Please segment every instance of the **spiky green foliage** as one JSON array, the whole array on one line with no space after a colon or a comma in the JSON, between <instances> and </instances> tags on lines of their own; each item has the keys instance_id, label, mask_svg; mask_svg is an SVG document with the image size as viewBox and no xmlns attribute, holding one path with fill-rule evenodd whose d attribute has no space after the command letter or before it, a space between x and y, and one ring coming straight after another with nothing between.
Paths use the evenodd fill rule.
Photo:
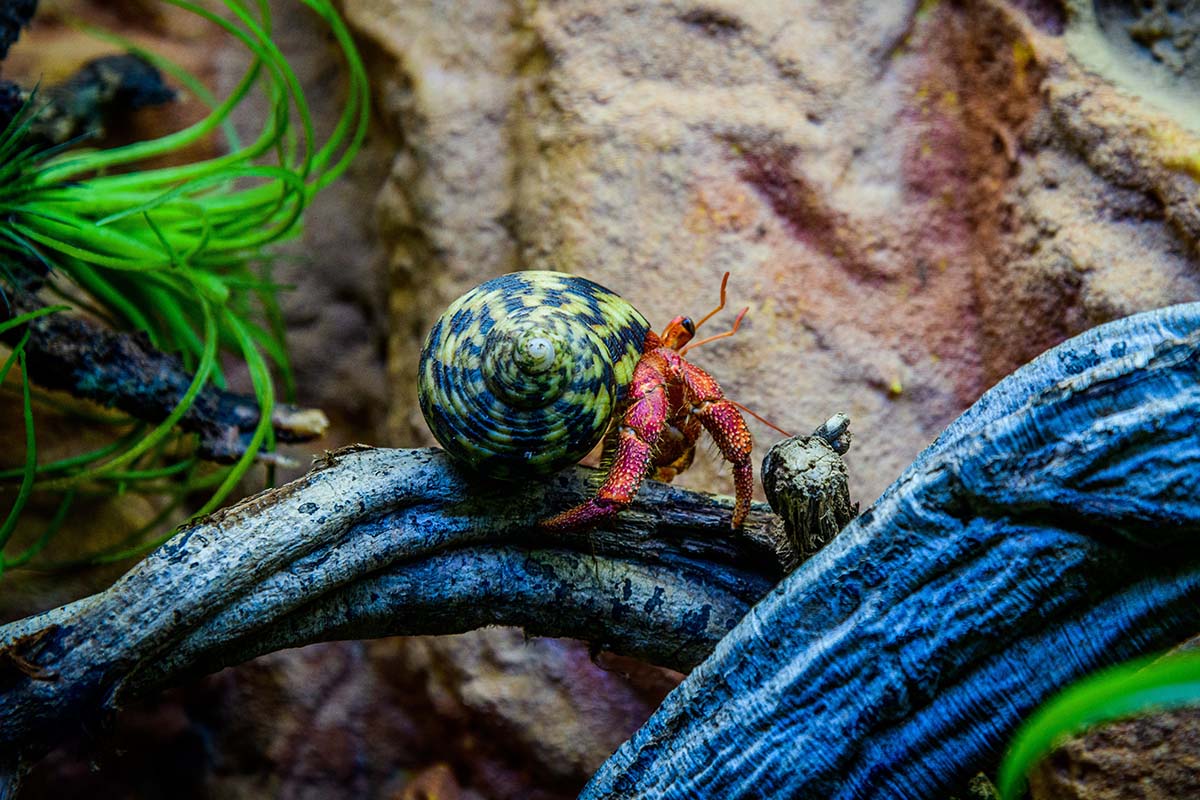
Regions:
<instances>
[{"instance_id":1,"label":"spiky green foliage","mask_svg":"<svg viewBox=\"0 0 1200 800\"><path fill-rule=\"evenodd\" d=\"M1021 796L1029 770L1066 739L1095 724L1150 711L1200 703L1200 651L1190 651L1161 657L1142 659L1113 667L1076 683L1044 705L1028 719L1015 736L1000 769L998 787L1002 800L1016 800Z\"/></svg>"},{"instance_id":2,"label":"spiky green foliage","mask_svg":"<svg viewBox=\"0 0 1200 800\"><path fill-rule=\"evenodd\" d=\"M0 532L0 572L33 559L66 516L71 501L82 491L165 491L176 498L152 524L158 527L197 487L214 489L196 513L212 511L230 494L263 446L272 446L271 414L275 398L270 361L290 388L291 378L270 269L270 246L298 235L303 212L314 194L343 172L365 136L368 106L366 73L347 30L328 0L300 0L325 20L344 54L350 80L345 107L326 141L317 142L312 116L298 79L271 37L271 17L266 1L223 0L227 15L184 0L163 0L206 19L240 41L254 59L231 95L218 103L194 77L165 60L130 46L210 105L210 113L197 124L163 137L106 150L37 149L24 141L36 104L0 134L0 248L40 260L51 269L61 290L64 278L83 291L62 291L71 306L85 304L123 328L143 331L157 348L179 354L195 377L173 413L155 426L117 415L98 415L120 430L112 444L51 463L38 463L29 384L22 382L27 435L24 468L0 473L0 480L19 485L16 502ZM248 449L231 468L212 468L191 457L175 426L206 384L224 385L218 358L223 350L234 353L246 364L262 414ZM25 501L36 492L59 493L63 498L49 530L27 551L11 556L2 551ZM233 133L229 115L256 89L265 93L271 110L254 141L242 144ZM224 155L178 166L138 169L139 164L186 148L222 130L231 146ZM92 561L127 556L153 544L151 529L133 532L124 545L92 556ZM24 359L23 347L14 348L3 373Z\"/></svg>"}]
</instances>

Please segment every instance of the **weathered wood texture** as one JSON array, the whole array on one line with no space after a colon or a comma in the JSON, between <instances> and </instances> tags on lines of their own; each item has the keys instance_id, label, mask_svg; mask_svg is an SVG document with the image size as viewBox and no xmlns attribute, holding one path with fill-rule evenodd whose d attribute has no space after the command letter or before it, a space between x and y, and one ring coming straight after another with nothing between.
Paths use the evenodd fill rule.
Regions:
<instances>
[{"instance_id":1,"label":"weathered wood texture","mask_svg":"<svg viewBox=\"0 0 1200 800\"><path fill-rule=\"evenodd\" d=\"M541 485L486 484L464 477L436 450L383 450L360 448L331 454L320 468L286 486L263 493L186 528L103 593L0 628L0 777L19 774L18 761L34 758L79 725L91 726L118 708L123 699L277 650L329 639L460 632L492 624L522 625L530 634L574 637L680 670L693 668L782 574L772 546L780 523L760 503L742 532L729 530L730 502L657 484L650 485L613 529L570 536L532 533L532 522L580 500L592 485L590 470L568 471Z\"/></svg>"},{"instance_id":2,"label":"weathered wood texture","mask_svg":"<svg viewBox=\"0 0 1200 800\"><path fill-rule=\"evenodd\" d=\"M156 423L168 418L185 395L194 377L178 356L158 351L144 334L114 331L86 317L65 313L48 315L0 334L0 341L13 348L28 333L25 348L30 379L39 386L123 411L138 419ZM261 415L256 399L208 385L202 388L179 422L179 430L197 434L197 457L220 462L233 462L246 451ZM278 443L308 442L326 433L329 422L322 410L280 403L272 410L272 426ZM45 307L33 294L5 285L4 292L13 300L7 308L0 304L0 321ZM280 454L263 452L258 457L265 462L288 463Z\"/></svg>"},{"instance_id":3,"label":"weathered wood texture","mask_svg":"<svg viewBox=\"0 0 1200 800\"><path fill-rule=\"evenodd\" d=\"M1005 379L953 424L873 506L759 603L594 777L584 798L926 798L944 796L981 769L991 769L1019 721L1052 692L1092 669L1179 642L1200 624L1200 306L1187 304L1120 320L1071 339Z\"/></svg>"}]
</instances>

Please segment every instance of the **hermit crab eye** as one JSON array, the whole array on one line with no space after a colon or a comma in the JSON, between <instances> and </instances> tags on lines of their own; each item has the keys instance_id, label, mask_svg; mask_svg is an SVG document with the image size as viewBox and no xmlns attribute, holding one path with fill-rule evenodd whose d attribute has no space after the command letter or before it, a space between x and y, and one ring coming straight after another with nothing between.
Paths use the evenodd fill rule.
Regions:
<instances>
[{"instance_id":1,"label":"hermit crab eye","mask_svg":"<svg viewBox=\"0 0 1200 800\"><path fill-rule=\"evenodd\" d=\"M686 317L681 320L682 327L686 330L689 335L694 335L695 331L695 326L691 318Z\"/></svg>"}]
</instances>

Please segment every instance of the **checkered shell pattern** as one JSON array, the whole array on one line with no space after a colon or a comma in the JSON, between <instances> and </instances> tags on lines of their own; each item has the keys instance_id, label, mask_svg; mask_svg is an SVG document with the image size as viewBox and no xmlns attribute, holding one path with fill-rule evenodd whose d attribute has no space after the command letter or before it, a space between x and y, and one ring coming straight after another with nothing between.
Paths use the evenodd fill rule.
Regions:
<instances>
[{"instance_id":1,"label":"checkered shell pattern","mask_svg":"<svg viewBox=\"0 0 1200 800\"><path fill-rule=\"evenodd\" d=\"M477 286L455 301L432 328L422 351L419 369L419 401L429 428L450 455L485 475L507 479L551 473L574 463L588 453L605 433L614 410L620 406L650 329L645 318L618 295L590 280L552 271L524 271L501 276Z\"/></svg>"}]
</instances>

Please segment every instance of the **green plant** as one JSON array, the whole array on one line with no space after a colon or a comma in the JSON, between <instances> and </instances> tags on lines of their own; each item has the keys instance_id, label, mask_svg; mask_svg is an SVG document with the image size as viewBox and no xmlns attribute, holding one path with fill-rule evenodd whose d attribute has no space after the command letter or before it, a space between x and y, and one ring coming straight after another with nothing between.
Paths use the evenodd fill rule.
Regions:
<instances>
[{"instance_id":1,"label":"green plant","mask_svg":"<svg viewBox=\"0 0 1200 800\"><path fill-rule=\"evenodd\" d=\"M997 785L1003 800L1015 800L1021 796L1029 770L1070 736L1099 723L1150 711L1200 702L1200 652L1186 651L1165 656L1142 659L1119 665L1079 681L1039 708L1020 728L1008 750L1000 769Z\"/></svg>"},{"instance_id":2,"label":"green plant","mask_svg":"<svg viewBox=\"0 0 1200 800\"><path fill-rule=\"evenodd\" d=\"M120 431L107 446L45 464L38 462L31 386L22 376L26 449L23 468L0 472L0 480L19 485L14 504L0 530L0 572L34 559L54 534L79 492L163 492L175 497L147 528L132 532L123 545L87 556L90 562L128 557L158 543L149 540L196 489L212 490L195 514L213 511L237 485L263 447L273 447L271 417L276 399L270 361L291 393L292 382L271 270L271 246L298 235L303 212L315 193L342 174L363 140L368 114L367 76L347 30L328 0L301 0L327 22L348 65L349 85L345 107L325 143L317 144L312 116L296 75L271 37L271 17L266 1L224 0L224 16L186 0L164 0L208 20L244 43L254 62L228 98L218 102L196 78L169 62L105 33L171 75L210 106L210 113L195 125L159 138L105 150L41 150L24 142L37 108L36 98L0 137L0 247L19 259L35 258L51 270L51 286L68 301L36 315L80 305L107 318L114 327L142 331L158 349L178 354L193 375L190 387L168 417L154 426L117 413L93 415ZM234 353L247 366L261 413L249 445L232 467L201 464L175 427L205 385L225 386L219 358L222 351ZM3 552L22 509L34 493L53 493L62 499L48 529L19 555ZM222 130L230 146L224 155L178 166L136 169L147 160L178 151ZM257 86L267 95L271 111L254 141L240 142L229 117ZM2 367L5 378L14 364L24 367L24 338ZM9 327L29 322L30 314L3 323Z\"/></svg>"}]
</instances>

